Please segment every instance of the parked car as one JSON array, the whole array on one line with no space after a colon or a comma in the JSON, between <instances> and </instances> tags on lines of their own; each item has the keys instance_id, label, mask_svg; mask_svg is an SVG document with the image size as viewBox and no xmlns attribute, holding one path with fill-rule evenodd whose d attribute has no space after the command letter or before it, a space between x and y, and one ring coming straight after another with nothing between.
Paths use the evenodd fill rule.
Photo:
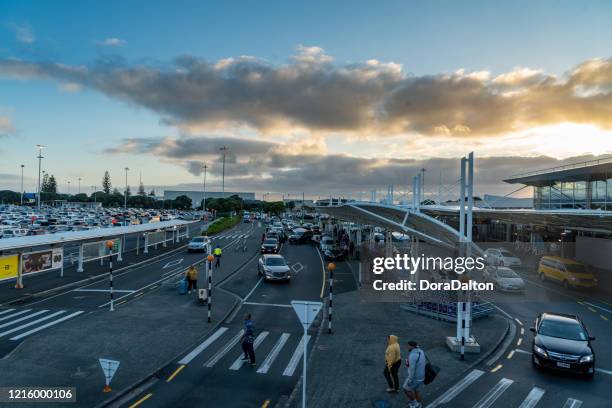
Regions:
<instances>
[{"instance_id":1,"label":"parked car","mask_svg":"<svg viewBox=\"0 0 612 408\"><path fill-rule=\"evenodd\" d=\"M532 345L532 364L537 368L542 368L573 372L592 377L595 371L595 354L590 342L596 339L589 335L584 323L576 316L546 312L539 315L530 329L534 334Z\"/></svg>"},{"instance_id":2,"label":"parked car","mask_svg":"<svg viewBox=\"0 0 612 408\"><path fill-rule=\"evenodd\" d=\"M264 280L284 280L289 281L291 277L290 273L290 269L283 256L276 254L266 254L261 256L258 263L258 276L263 276Z\"/></svg>"},{"instance_id":3,"label":"parked car","mask_svg":"<svg viewBox=\"0 0 612 408\"><path fill-rule=\"evenodd\" d=\"M207 245L210 241L205 237L201 236L197 236L193 238L192 238L187 247L187 251L191 253L192 252L206 252L207 250Z\"/></svg>"},{"instance_id":4,"label":"parked car","mask_svg":"<svg viewBox=\"0 0 612 408\"><path fill-rule=\"evenodd\" d=\"M560 283L566 288L572 287L574 288L578 287L589 288L597 286L598 279L589 270L586 265L574 260L566 258L562 258L557 256L543 256L540 261L538 268L538 275L542 281L551 280Z\"/></svg>"},{"instance_id":5,"label":"parked car","mask_svg":"<svg viewBox=\"0 0 612 408\"><path fill-rule=\"evenodd\" d=\"M280 248L279 241L275 238L266 238L262 244L261 247L261 253L264 254L276 254L279 252Z\"/></svg>"},{"instance_id":6,"label":"parked car","mask_svg":"<svg viewBox=\"0 0 612 408\"><path fill-rule=\"evenodd\" d=\"M525 282L515 271L507 267L487 266L484 271L483 274L485 281L492 282L497 290L505 292L522 292L525 288Z\"/></svg>"},{"instance_id":7,"label":"parked car","mask_svg":"<svg viewBox=\"0 0 612 408\"><path fill-rule=\"evenodd\" d=\"M515 267L521 267L522 265L520 258L519 258L506 249L498 248L490 248L485 251L485 257L487 261L490 265L500 266Z\"/></svg>"}]
</instances>

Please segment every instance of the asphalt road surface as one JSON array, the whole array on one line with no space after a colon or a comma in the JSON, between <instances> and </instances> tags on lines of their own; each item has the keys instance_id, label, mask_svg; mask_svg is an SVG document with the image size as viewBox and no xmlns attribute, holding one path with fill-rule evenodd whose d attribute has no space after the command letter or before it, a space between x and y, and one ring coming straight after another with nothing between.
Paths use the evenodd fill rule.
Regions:
<instances>
[{"instance_id":1,"label":"asphalt road surface","mask_svg":"<svg viewBox=\"0 0 612 408\"><path fill-rule=\"evenodd\" d=\"M210 407L250 407L273 406L281 396L290 394L302 371L303 330L290 304L291 300L320 300L324 282L323 265L316 249L308 245L284 245L281 250L292 270L291 282L265 282L257 276L257 257L223 283L223 288L239 296L243 302L240 308L210 336L188 353L166 369L165 377L150 388L136 395L123 406L129 407L139 406L158 407L180 406L189 407L203 406ZM255 323L257 365L253 367L240 361L242 353L239 341L243 324L243 314L250 312ZM310 348L314 331L311 327L307 343Z\"/></svg>"}]
</instances>

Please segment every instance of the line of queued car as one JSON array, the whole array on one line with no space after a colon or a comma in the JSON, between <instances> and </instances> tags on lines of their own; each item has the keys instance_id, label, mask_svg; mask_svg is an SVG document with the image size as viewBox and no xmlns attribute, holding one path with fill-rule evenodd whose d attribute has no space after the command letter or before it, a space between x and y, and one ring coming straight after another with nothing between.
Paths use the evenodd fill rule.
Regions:
<instances>
[{"instance_id":1,"label":"line of queued car","mask_svg":"<svg viewBox=\"0 0 612 408\"><path fill-rule=\"evenodd\" d=\"M43 207L39 210L33 207L4 205L0 207L0 238L11 238L25 236L51 234L62 232L76 231L132 225L177 219L196 220L203 218L201 212L193 211L161 210L152 210L129 208L115 208Z\"/></svg>"}]
</instances>

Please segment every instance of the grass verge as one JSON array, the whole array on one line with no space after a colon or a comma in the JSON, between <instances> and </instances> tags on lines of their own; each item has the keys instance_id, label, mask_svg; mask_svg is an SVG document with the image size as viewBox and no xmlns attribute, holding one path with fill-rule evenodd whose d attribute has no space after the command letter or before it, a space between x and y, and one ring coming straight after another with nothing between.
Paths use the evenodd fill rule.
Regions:
<instances>
[{"instance_id":1,"label":"grass verge","mask_svg":"<svg viewBox=\"0 0 612 408\"><path fill-rule=\"evenodd\" d=\"M203 231L202 235L212 235L220 232L230 228L234 226L240 222L240 216L237 215L232 217L225 217L219 218L209 225L207 229Z\"/></svg>"}]
</instances>

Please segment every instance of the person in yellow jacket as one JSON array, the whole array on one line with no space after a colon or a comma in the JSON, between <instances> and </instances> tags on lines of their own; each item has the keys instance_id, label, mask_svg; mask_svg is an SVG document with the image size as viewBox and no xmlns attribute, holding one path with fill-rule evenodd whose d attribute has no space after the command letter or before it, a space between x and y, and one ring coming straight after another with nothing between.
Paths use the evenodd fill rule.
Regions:
<instances>
[{"instance_id":1,"label":"person in yellow jacket","mask_svg":"<svg viewBox=\"0 0 612 408\"><path fill-rule=\"evenodd\" d=\"M188 282L188 294L192 294L191 293L192 288L197 291L198 270L193 264L192 266L191 266L187 269L186 274L185 276Z\"/></svg>"},{"instance_id":2,"label":"person in yellow jacket","mask_svg":"<svg viewBox=\"0 0 612 408\"><path fill-rule=\"evenodd\" d=\"M222 250L218 244L213 251L213 254L216 260L215 267L220 267L220 261L222 254Z\"/></svg>"},{"instance_id":3,"label":"person in yellow jacket","mask_svg":"<svg viewBox=\"0 0 612 408\"><path fill-rule=\"evenodd\" d=\"M388 344L385 353L385 361L386 363L384 371L384 375L388 385L387 392L399 392L399 383L398 372L401 365L401 351L397 336L392 334L388 336Z\"/></svg>"}]
</instances>

